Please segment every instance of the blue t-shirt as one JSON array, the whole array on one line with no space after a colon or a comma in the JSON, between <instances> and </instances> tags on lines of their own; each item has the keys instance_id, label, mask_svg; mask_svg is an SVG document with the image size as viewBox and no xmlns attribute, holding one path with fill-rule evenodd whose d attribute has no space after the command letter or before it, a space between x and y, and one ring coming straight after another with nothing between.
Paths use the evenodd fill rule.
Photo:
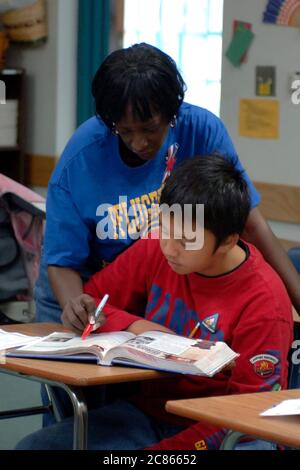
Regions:
<instances>
[{"instance_id":1,"label":"blue t-shirt","mask_svg":"<svg viewBox=\"0 0 300 470\"><path fill-rule=\"evenodd\" d=\"M176 127L170 127L161 148L153 160L149 161L138 167L130 167L124 163L120 155L118 138L105 125L100 118L94 117L85 122L75 133L67 145L50 180L47 201L47 215L44 254L44 262L49 265L56 265L70 267L78 270L83 277L87 277L100 268L103 261L110 262L136 239L139 224L143 223L152 206L158 203L163 176L166 168L166 157L171 146L177 144L176 165L186 158L217 153L231 159L239 170L243 170L230 138L221 120L206 110L183 102L178 113ZM252 208L259 203L259 195L247 175L245 175L252 197Z\"/></svg>"}]
</instances>

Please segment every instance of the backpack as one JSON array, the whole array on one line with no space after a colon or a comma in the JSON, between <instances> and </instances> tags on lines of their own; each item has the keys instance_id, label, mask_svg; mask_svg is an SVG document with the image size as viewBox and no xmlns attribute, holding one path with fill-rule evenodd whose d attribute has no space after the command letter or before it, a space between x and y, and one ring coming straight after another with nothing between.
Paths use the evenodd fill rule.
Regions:
<instances>
[{"instance_id":1,"label":"backpack","mask_svg":"<svg viewBox=\"0 0 300 470\"><path fill-rule=\"evenodd\" d=\"M45 202L44 198L20 184L1 174L0 175L0 309L4 302L19 301L23 301L30 302L33 297L33 289L38 276L38 272L40 260L43 232L43 221L45 217L45 212L44 208ZM21 314L19 321L25 321ZM15 314L13 320L18 320Z\"/></svg>"}]
</instances>

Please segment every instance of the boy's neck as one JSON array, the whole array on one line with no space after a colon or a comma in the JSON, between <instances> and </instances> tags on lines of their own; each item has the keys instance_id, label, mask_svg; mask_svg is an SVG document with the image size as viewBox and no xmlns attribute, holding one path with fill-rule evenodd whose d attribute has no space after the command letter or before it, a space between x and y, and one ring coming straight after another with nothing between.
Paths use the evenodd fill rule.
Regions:
<instances>
[{"instance_id":1,"label":"boy's neck","mask_svg":"<svg viewBox=\"0 0 300 470\"><path fill-rule=\"evenodd\" d=\"M215 264L208 270L204 273L198 273L206 276L213 277L224 275L236 269L245 261L247 257L247 253L245 249L239 244L237 244L225 254L217 258Z\"/></svg>"}]
</instances>

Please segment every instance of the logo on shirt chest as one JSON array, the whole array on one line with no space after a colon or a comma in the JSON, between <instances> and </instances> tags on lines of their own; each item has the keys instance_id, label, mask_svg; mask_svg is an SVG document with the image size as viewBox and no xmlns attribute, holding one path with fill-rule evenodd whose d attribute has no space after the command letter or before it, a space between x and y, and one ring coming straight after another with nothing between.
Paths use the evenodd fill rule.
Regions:
<instances>
[{"instance_id":1,"label":"logo on shirt chest","mask_svg":"<svg viewBox=\"0 0 300 470\"><path fill-rule=\"evenodd\" d=\"M201 323L202 326L212 333L215 333L217 329L217 325L219 317L219 313L215 313L215 314L209 316L204 319Z\"/></svg>"}]
</instances>

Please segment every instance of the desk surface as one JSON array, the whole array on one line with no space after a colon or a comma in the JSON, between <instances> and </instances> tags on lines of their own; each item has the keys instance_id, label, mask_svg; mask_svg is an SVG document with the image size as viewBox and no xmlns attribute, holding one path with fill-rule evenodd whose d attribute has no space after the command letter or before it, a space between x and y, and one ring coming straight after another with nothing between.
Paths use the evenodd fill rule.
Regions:
<instances>
[{"instance_id":1,"label":"desk surface","mask_svg":"<svg viewBox=\"0 0 300 470\"><path fill-rule=\"evenodd\" d=\"M259 413L286 399L300 398L300 389L295 390L287 390L276 392L265 392L249 394L233 395L205 398L168 401L166 407L168 412L181 416L190 418L199 421L204 421L218 426L276 442L288 446L300 448L300 416L265 417L259 416Z\"/></svg>"},{"instance_id":2,"label":"desk surface","mask_svg":"<svg viewBox=\"0 0 300 470\"><path fill-rule=\"evenodd\" d=\"M144 380L153 379L160 379L164 377L170 377L170 374L143 369L126 367L105 367L94 364L79 363L68 361L64 361L12 358L0 357L0 369L4 369L15 372L64 383L68 385L79 386L86 386L115 383ZM37 336L42 336L47 335L54 331L69 331L60 324L35 323L37 324L23 324L17 325L1 326L2 330Z\"/></svg>"}]
</instances>

